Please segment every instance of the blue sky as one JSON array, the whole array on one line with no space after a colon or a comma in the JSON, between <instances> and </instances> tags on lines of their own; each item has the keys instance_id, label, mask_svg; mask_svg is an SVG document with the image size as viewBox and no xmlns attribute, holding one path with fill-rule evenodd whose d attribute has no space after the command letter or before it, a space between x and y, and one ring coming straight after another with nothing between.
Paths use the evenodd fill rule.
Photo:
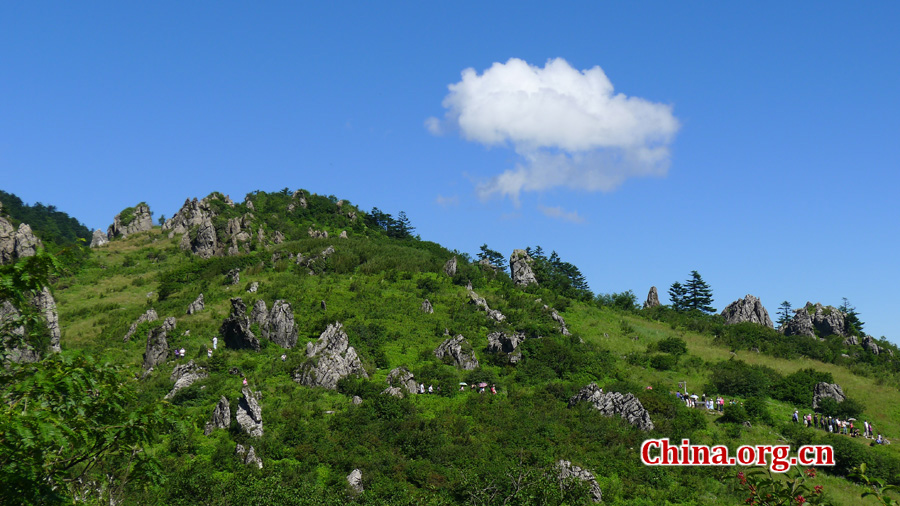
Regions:
<instances>
[{"instance_id":1,"label":"blue sky","mask_svg":"<svg viewBox=\"0 0 900 506\"><path fill-rule=\"evenodd\" d=\"M515 248L540 245L580 267L595 292L633 291L643 300L651 284L662 292L696 268L713 289L717 309L749 293L760 297L773 316L783 299L797 307L808 301L839 305L845 296L857 307L869 333L900 341L894 299L900 275L897 197L900 121L897 93L900 88L900 3L762 2L758 3L576 2L553 5L535 2L460 2L437 6L427 2L285 3L174 2L118 3L7 2L0 5L0 171L3 188L29 201L53 204L94 228L105 228L120 209L144 200L157 214L173 215L185 198L221 191L238 200L250 191L304 188L396 214L404 209L423 238L474 254L483 242L507 255ZM519 97L512 58L552 91L575 90L575 101L526 102L497 112L477 107ZM603 95L584 90L599 66L616 93L642 103L663 120L653 121L631 109L608 109ZM484 192L503 173L518 174L525 183L504 191ZM456 120L480 114L496 135L491 139ZM568 120L578 115L578 104L595 108L584 124ZM649 165L627 161L650 150L658 155ZM612 174L626 175L618 184L586 184ZM462 72L471 68L472 88L463 98ZM547 62L560 58L569 70L548 72ZM572 88L552 89L558 75L570 78ZM607 137L593 135L609 126Z\"/></svg>"}]
</instances>

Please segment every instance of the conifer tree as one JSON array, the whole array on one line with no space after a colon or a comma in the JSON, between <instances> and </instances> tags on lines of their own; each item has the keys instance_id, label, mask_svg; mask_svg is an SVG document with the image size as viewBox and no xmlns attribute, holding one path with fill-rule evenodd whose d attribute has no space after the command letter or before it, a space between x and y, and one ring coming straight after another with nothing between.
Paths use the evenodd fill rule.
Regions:
<instances>
[{"instance_id":1,"label":"conifer tree","mask_svg":"<svg viewBox=\"0 0 900 506\"><path fill-rule=\"evenodd\" d=\"M786 324L791 319L791 315L792 307L789 301L783 301L779 307L778 318L777 322L780 327Z\"/></svg>"},{"instance_id":2,"label":"conifer tree","mask_svg":"<svg viewBox=\"0 0 900 506\"><path fill-rule=\"evenodd\" d=\"M696 310L710 314L716 311L711 305L713 301L711 288L702 278L698 272L695 270L691 272L691 279L688 280L685 287L687 294L685 300L685 308L689 310Z\"/></svg>"},{"instance_id":3,"label":"conifer tree","mask_svg":"<svg viewBox=\"0 0 900 506\"><path fill-rule=\"evenodd\" d=\"M680 312L685 310L685 305L686 289L681 283L676 281L671 286L668 291L672 306L673 309Z\"/></svg>"}]
</instances>

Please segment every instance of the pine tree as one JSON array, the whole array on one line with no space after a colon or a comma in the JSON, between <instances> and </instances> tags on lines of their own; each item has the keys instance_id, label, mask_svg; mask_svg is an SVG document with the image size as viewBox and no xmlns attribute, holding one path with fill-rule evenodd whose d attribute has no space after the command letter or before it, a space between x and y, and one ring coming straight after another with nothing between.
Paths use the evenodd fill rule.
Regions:
<instances>
[{"instance_id":1,"label":"pine tree","mask_svg":"<svg viewBox=\"0 0 900 506\"><path fill-rule=\"evenodd\" d=\"M672 306L673 309L680 312L685 310L685 300L687 292L685 288L681 283L676 281L671 286L668 291Z\"/></svg>"},{"instance_id":2,"label":"pine tree","mask_svg":"<svg viewBox=\"0 0 900 506\"><path fill-rule=\"evenodd\" d=\"M779 317L777 321L779 327L781 327L791 320L792 307L789 301L783 301L779 307L779 311L778 313Z\"/></svg>"},{"instance_id":3,"label":"pine tree","mask_svg":"<svg viewBox=\"0 0 900 506\"><path fill-rule=\"evenodd\" d=\"M696 310L710 314L716 311L711 305L713 301L711 288L702 278L698 272L695 270L691 272L691 279L686 282L685 289L687 293L685 300L685 309L690 310Z\"/></svg>"},{"instance_id":4,"label":"pine tree","mask_svg":"<svg viewBox=\"0 0 900 506\"><path fill-rule=\"evenodd\" d=\"M498 269L502 270L506 269L504 256L497 251L489 248L486 243L480 247L480 251L477 255L478 260L481 261L486 260L489 264Z\"/></svg>"},{"instance_id":5,"label":"pine tree","mask_svg":"<svg viewBox=\"0 0 900 506\"><path fill-rule=\"evenodd\" d=\"M845 296L839 310L844 313L844 318L846 326L850 334L862 337L865 335L862 330L865 323L859 319L859 315L854 306L851 306L849 301Z\"/></svg>"}]
</instances>

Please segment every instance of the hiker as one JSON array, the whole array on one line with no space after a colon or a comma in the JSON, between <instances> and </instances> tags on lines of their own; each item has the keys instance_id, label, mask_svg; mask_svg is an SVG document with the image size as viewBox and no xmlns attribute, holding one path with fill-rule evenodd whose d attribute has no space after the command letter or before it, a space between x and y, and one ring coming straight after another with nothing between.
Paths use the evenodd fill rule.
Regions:
<instances>
[{"instance_id":1,"label":"hiker","mask_svg":"<svg viewBox=\"0 0 900 506\"><path fill-rule=\"evenodd\" d=\"M433 385L429 385L428 389L428 393L431 394L434 392Z\"/></svg>"},{"instance_id":2,"label":"hiker","mask_svg":"<svg viewBox=\"0 0 900 506\"><path fill-rule=\"evenodd\" d=\"M494 384L492 384L491 387L491 393L494 395L496 395L497 392Z\"/></svg>"},{"instance_id":3,"label":"hiker","mask_svg":"<svg viewBox=\"0 0 900 506\"><path fill-rule=\"evenodd\" d=\"M419 394L424 394L425 392L425 388L424 383L423 383L419 385Z\"/></svg>"},{"instance_id":4,"label":"hiker","mask_svg":"<svg viewBox=\"0 0 900 506\"><path fill-rule=\"evenodd\" d=\"M210 358L212 357L212 351L211 349L207 349L207 353L209 359Z\"/></svg>"},{"instance_id":5,"label":"hiker","mask_svg":"<svg viewBox=\"0 0 900 506\"><path fill-rule=\"evenodd\" d=\"M286 354L282 354L281 357L282 362L285 362L286 360Z\"/></svg>"},{"instance_id":6,"label":"hiker","mask_svg":"<svg viewBox=\"0 0 900 506\"><path fill-rule=\"evenodd\" d=\"M798 409L797 411L796 409L792 415L792 422L794 423L798 423L799 421Z\"/></svg>"},{"instance_id":7,"label":"hiker","mask_svg":"<svg viewBox=\"0 0 900 506\"><path fill-rule=\"evenodd\" d=\"M184 358L185 356L186 350L183 348L181 348L180 351L181 357Z\"/></svg>"},{"instance_id":8,"label":"hiker","mask_svg":"<svg viewBox=\"0 0 900 506\"><path fill-rule=\"evenodd\" d=\"M214 350L217 349L217 344L218 340L217 337L213 337L212 341Z\"/></svg>"},{"instance_id":9,"label":"hiker","mask_svg":"<svg viewBox=\"0 0 900 506\"><path fill-rule=\"evenodd\" d=\"M244 386L248 386L248 382L245 376L242 381L243 385Z\"/></svg>"}]
</instances>

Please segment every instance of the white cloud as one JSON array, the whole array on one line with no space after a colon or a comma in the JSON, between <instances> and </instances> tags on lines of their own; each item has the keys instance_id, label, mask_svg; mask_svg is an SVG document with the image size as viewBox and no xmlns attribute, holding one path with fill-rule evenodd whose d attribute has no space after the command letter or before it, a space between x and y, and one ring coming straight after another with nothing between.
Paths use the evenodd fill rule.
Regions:
<instances>
[{"instance_id":1,"label":"white cloud","mask_svg":"<svg viewBox=\"0 0 900 506\"><path fill-rule=\"evenodd\" d=\"M574 223L582 223L586 220L582 216L578 215L577 211L567 212L561 206L551 207L539 206L538 208L543 214L549 217L571 222Z\"/></svg>"},{"instance_id":2,"label":"white cloud","mask_svg":"<svg viewBox=\"0 0 900 506\"><path fill-rule=\"evenodd\" d=\"M459 201L458 196L445 197L439 194L436 198L434 202L443 207L447 207L454 206L458 205Z\"/></svg>"},{"instance_id":3,"label":"white cloud","mask_svg":"<svg viewBox=\"0 0 900 506\"><path fill-rule=\"evenodd\" d=\"M470 68L463 71L461 81L451 85L443 103L447 111L443 120L428 118L425 126L435 135L457 128L463 138L489 146L511 146L522 159L516 167L479 185L478 192L482 198L504 194L516 200L522 191L538 191L560 186L591 191L611 191L631 176L663 176L668 168L670 155L668 147L679 127L671 106L614 93L612 84L599 66L580 72L560 58L549 60L542 69L515 58L505 63L495 63L480 75Z\"/></svg>"}]
</instances>

